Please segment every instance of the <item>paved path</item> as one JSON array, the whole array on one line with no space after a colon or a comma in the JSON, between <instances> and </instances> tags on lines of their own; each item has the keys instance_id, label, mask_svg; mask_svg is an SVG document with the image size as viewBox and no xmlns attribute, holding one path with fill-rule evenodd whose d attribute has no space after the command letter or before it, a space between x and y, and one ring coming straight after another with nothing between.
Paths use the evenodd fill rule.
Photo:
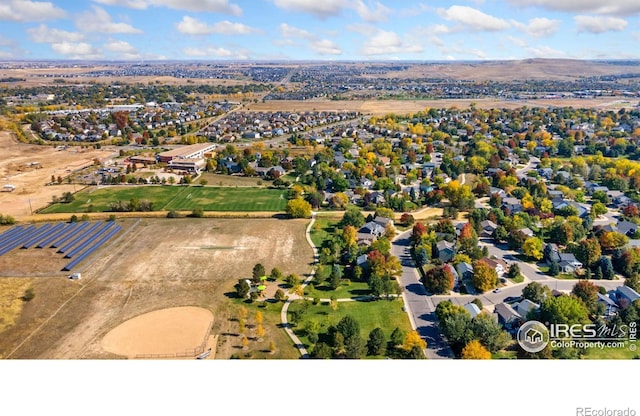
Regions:
<instances>
[{"instance_id":1,"label":"paved path","mask_svg":"<svg viewBox=\"0 0 640 416\"><path fill-rule=\"evenodd\" d=\"M281 311L281 325L292 340L296 348L298 348L302 358L310 358L309 354L302 342L293 331L290 324L288 323L287 314L290 304L295 300L300 299L299 295L290 295L288 300L285 302ZM314 259L312 271L302 284L303 289L313 280L315 272L315 266L318 260L318 252L310 236L310 232L316 220L316 213L312 211L312 217L305 233L308 244L311 246L314 252Z\"/></svg>"}]
</instances>

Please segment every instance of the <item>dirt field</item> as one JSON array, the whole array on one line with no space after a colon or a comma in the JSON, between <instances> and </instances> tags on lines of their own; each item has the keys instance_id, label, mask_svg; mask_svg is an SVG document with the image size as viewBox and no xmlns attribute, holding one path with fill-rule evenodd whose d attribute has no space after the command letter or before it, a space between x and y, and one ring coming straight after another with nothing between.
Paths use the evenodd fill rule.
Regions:
<instances>
[{"instance_id":1,"label":"dirt field","mask_svg":"<svg viewBox=\"0 0 640 416\"><path fill-rule=\"evenodd\" d=\"M105 150L89 150L82 152L80 148L60 151L50 146L31 145L19 143L12 138L8 132L0 131L0 148L4 154L0 160L0 186L11 184L17 187L14 192L0 192L0 213L4 215L10 215L17 219L30 215L32 211L45 206L52 200L53 196L60 196L65 192L72 192L80 186L68 185L64 184L51 186L46 186L51 180L51 175L64 177L72 170L86 164L90 164L94 158L103 158L109 156L112 152ZM26 166L26 163L39 162L42 167L38 169Z\"/></svg>"},{"instance_id":2,"label":"dirt field","mask_svg":"<svg viewBox=\"0 0 640 416\"><path fill-rule=\"evenodd\" d=\"M358 111L364 114L369 114L377 116L382 116L390 113L405 114L423 111L427 108L457 108L462 109L467 108L472 104L484 109L497 108L515 109L523 106L532 107L571 107L587 108L594 107L606 109L611 108L618 109L624 107L631 108L636 105L638 101L627 101L614 97L601 97L594 99L573 99L504 101L492 99L444 100L365 100L343 101L316 100L300 101L268 101L264 103L249 104L247 110L254 111Z\"/></svg>"},{"instance_id":3,"label":"dirt field","mask_svg":"<svg viewBox=\"0 0 640 416\"><path fill-rule=\"evenodd\" d=\"M158 310L135 317L123 323L106 334L100 343L103 349L112 353L130 358L175 358L170 356L181 356L190 357L202 353L206 344L213 319L212 313L206 309L194 307L179 307ZM198 349L202 346L202 350Z\"/></svg>"},{"instance_id":4,"label":"dirt field","mask_svg":"<svg viewBox=\"0 0 640 416\"><path fill-rule=\"evenodd\" d=\"M295 273L302 275L309 272L313 254L303 235L308 220L245 219L185 219L143 219L122 238L105 248L91 265L80 265L82 280L73 281L57 276L24 279L20 291L27 284L35 290L36 298L26 303L15 324L0 333L0 356L7 358L71 359L76 358L122 358L102 347L101 340L108 332L124 322L139 315L165 308L188 306L204 308L213 313L212 336L218 336L216 359L225 359L240 351L237 318L238 305L229 295L238 279L250 277L253 266L260 261L268 271L277 266L284 274ZM249 351L255 351L254 357L299 358L284 331L277 327L279 320L274 309L273 315L265 314L264 326L265 334L262 340L251 340ZM272 356L267 350L271 340L279 347ZM270 293L274 291L278 282L270 282Z\"/></svg>"}]
</instances>

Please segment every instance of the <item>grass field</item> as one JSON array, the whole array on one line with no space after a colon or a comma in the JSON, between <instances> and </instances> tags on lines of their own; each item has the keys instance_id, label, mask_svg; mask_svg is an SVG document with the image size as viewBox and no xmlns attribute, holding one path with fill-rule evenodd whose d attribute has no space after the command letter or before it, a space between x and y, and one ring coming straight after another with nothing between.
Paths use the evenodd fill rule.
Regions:
<instances>
[{"instance_id":1,"label":"grass field","mask_svg":"<svg viewBox=\"0 0 640 416\"><path fill-rule=\"evenodd\" d=\"M285 211L287 201L282 190L263 188L235 188L200 186L189 187L179 186L119 186L117 187L90 188L76 194L73 202L65 204L59 203L46 208L41 212L46 214L55 213L70 213L103 212L108 211L110 203L135 199L151 201L153 210L192 210L196 208L201 208L206 211Z\"/></svg>"},{"instance_id":2,"label":"grass field","mask_svg":"<svg viewBox=\"0 0 640 416\"><path fill-rule=\"evenodd\" d=\"M315 222L310 233L311 240L312 240L315 246L319 248L322 247L323 242L331 236L335 230L336 226L339 222L339 220L331 219L329 218L317 217Z\"/></svg>"},{"instance_id":3,"label":"grass field","mask_svg":"<svg viewBox=\"0 0 640 416\"><path fill-rule=\"evenodd\" d=\"M206 211L284 211L286 207L287 201L283 190L259 188L229 188L207 187L188 187L186 191L179 194L163 208L166 210L191 210L198 207Z\"/></svg>"},{"instance_id":4,"label":"grass field","mask_svg":"<svg viewBox=\"0 0 640 416\"><path fill-rule=\"evenodd\" d=\"M309 286L305 291L308 297L324 299L329 299L333 296L337 299L349 298L368 295L371 293L366 282L348 282L344 279L342 283L336 290L332 290L326 281L323 285L311 288Z\"/></svg>"},{"instance_id":5,"label":"grass field","mask_svg":"<svg viewBox=\"0 0 640 416\"><path fill-rule=\"evenodd\" d=\"M310 345L305 329L310 323L315 322L320 329L317 333L325 333L330 326L335 326L345 315L351 315L360 325L361 337L366 341L371 330L377 327L382 329L387 340L393 331L397 327L406 332L412 331L408 316L402 309L403 303L401 299L381 300L369 302L339 302L338 309L334 311L326 304L310 305L299 323L294 327L294 331L306 346ZM303 301L294 301L289 309L290 313L303 308Z\"/></svg>"},{"instance_id":6,"label":"grass field","mask_svg":"<svg viewBox=\"0 0 640 416\"><path fill-rule=\"evenodd\" d=\"M633 351L628 347L626 348L606 348L608 349L590 348L588 349L583 357L585 359L595 359L599 360L606 359L636 359L640 358L640 354L637 350Z\"/></svg>"}]
</instances>

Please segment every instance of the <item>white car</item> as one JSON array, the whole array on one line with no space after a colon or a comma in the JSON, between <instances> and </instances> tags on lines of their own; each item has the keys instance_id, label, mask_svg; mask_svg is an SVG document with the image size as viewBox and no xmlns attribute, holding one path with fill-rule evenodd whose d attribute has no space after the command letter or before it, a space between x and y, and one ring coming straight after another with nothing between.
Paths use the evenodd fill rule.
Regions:
<instances>
[{"instance_id":1,"label":"white car","mask_svg":"<svg viewBox=\"0 0 640 416\"><path fill-rule=\"evenodd\" d=\"M499 293L503 290L501 288L497 288L493 290L493 293Z\"/></svg>"}]
</instances>

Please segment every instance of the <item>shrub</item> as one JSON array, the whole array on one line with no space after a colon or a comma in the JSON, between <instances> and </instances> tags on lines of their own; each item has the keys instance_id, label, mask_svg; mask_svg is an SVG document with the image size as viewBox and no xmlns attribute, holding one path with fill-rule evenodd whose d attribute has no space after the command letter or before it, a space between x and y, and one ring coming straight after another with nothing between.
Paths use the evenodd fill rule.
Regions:
<instances>
[{"instance_id":1,"label":"shrub","mask_svg":"<svg viewBox=\"0 0 640 416\"><path fill-rule=\"evenodd\" d=\"M179 214L174 210L170 210L167 214L167 218L178 218L179 216Z\"/></svg>"},{"instance_id":2,"label":"shrub","mask_svg":"<svg viewBox=\"0 0 640 416\"><path fill-rule=\"evenodd\" d=\"M22 297L21 298L24 302L28 302L35 298L35 293L33 289L32 288L28 288L24 293Z\"/></svg>"}]
</instances>

